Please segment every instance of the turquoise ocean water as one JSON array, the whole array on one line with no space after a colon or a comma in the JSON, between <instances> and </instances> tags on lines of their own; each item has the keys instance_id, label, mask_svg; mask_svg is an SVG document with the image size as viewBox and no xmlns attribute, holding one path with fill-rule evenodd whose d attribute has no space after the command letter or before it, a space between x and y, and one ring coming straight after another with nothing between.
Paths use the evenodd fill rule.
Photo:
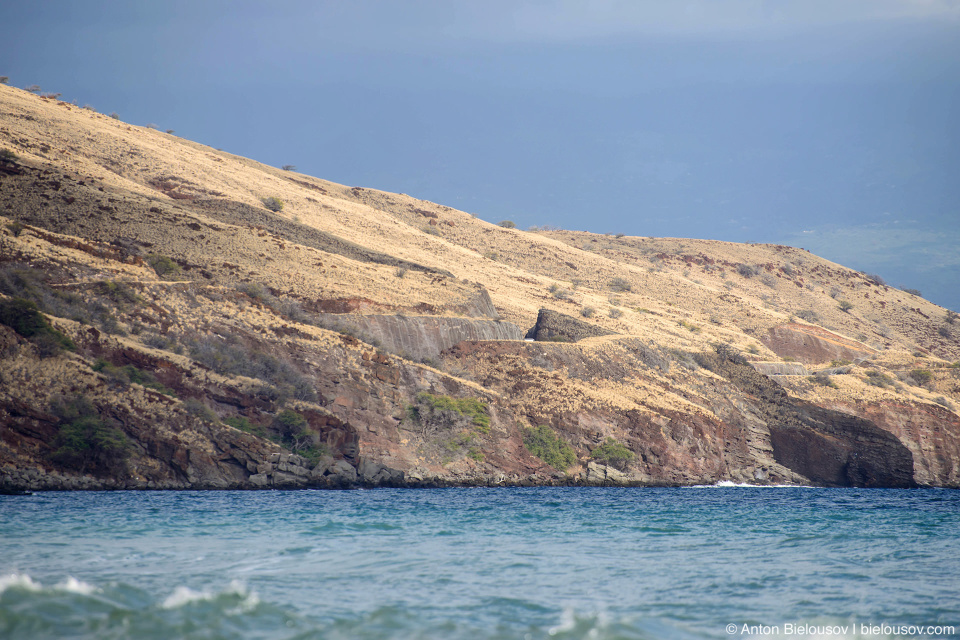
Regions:
<instances>
[{"instance_id":1,"label":"turquoise ocean water","mask_svg":"<svg viewBox=\"0 0 960 640\"><path fill-rule=\"evenodd\" d=\"M145 638L447 639L845 637L853 638L960 637L960 492L941 490L882 490L726 487L671 489L564 488L250 492L95 492L0 496L0 639Z\"/></svg>"}]
</instances>

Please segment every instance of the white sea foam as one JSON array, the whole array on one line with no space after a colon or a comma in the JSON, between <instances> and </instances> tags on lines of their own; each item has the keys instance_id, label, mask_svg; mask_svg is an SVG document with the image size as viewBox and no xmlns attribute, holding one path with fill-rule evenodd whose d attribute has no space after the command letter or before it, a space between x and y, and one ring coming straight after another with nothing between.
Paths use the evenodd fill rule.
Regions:
<instances>
[{"instance_id":1,"label":"white sea foam","mask_svg":"<svg viewBox=\"0 0 960 640\"><path fill-rule=\"evenodd\" d=\"M13 573L4 576L0 576L0 594L10 588L19 588L30 591L41 591L42 585L32 580L29 575Z\"/></svg>"},{"instance_id":2,"label":"white sea foam","mask_svg":"<svg viewBox=\"0 0 960 640\"><path fill-rule=\"evenodd\" d=\"M15 573L2 576L0 576L0 594L10 588L18 588L33 592L39 592L45 589L42 584L32 579L29 575ZM69 575L66 579L58 583L51 588L47 588L47 591L57 591L89 595L97 591L96 587L81 581Z\"/></svg>"},{"instance_id":3,"label":"white sea foam","mask_svg":"<svg viewBox=\"0 0 960 640\"><path fill-rule=\"evenodd\" d=\"M185 586L177 586L172 594L165 599L161 606L165 609L171 609L178 608L190 603L213 600L214 595L208 591L199 592L191 589Z\"/></svg>"},{"instance_id":4,"label":"white sea foam","mask_svg":"<svg viewBox=\"0 0 960 640\"><path fill-rule=\"evenodd\" d=\"M817 487L807 485L785 484L762 484L740 483L736 483L732 481L727 480L721 481L714 484L704 485L696 485L684 486L683 488L697 489L712 488L799 488L812 489Z\"/></svg>"},{"instance_id":5,"label":"white sea foam","mask_svg":"<svg viewBox=\"0 0 960 640\"><path fill-rule=\"evenodd\" d=\"M98 591L97 588L87 583L81 581L69 575L65 580L55 585L54 589L61 591L63 591L85 595L89 595Z\"/></svg>"},{"instance_id":6,"label":"white sea foam","mask_svg":"<svg viewBox=\"0 0 960 640\"><path fill-rule=\"evenodd\" d=\"M214 593L208 590L196 591L185 586L177 586L173 593L164 600L161 606L165 609L176 609L192 603L213 601L222 596L227 597L240 598L237 606L227 611L228 615L234 615L248 612L261 602L255 592L249 591L241 581L234 580L221 593Z\"/></svg>"}]
</instances>

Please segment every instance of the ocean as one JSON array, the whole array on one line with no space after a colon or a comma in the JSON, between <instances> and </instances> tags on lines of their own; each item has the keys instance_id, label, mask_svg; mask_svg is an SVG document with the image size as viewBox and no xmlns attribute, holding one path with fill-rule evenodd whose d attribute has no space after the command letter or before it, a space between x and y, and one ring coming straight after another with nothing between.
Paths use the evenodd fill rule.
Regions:
<instances>
[{"instance_id":1,"label":"ocean","mask_svg":"<svg viewBox=\"0 0 960 640\"><path fill-rule=\"evenodd\" d=\"M520 488L405 490L212 492L56 492L0 497L0 639L145 639L502 639L887 638L960 638L960 491L940 490L767 488L725 486L694 488Z\"/></svg>"}]
</instances>

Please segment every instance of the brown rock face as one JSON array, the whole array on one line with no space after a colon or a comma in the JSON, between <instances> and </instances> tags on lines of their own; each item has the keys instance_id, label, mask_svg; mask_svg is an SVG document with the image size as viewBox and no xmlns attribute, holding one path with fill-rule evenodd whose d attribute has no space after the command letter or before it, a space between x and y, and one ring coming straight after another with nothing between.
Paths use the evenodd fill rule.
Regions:
<instances>
[{"instance_id":1,"label":"brown rock face","mask_svg":"<svg viewBox=\"0 0 960 640\"><path fill-rule=\"evenodd\" d=\"M821 407L790 397L783 388L736 357L729 358L711 354L701 354L697 359L702 365L725 377L754 400L769 430L774 457L777 462L817 484L832 486L914 487L913 454L898 438L869 421L849 414Z\"/></svg>"},{"instance_id":2,"label":"brown rock face","mask_svg":"<svg viewBox=\"0 0 960 640\"><path fill-rule=\"evenodd\" d=\"M344 315L324 316L322 321L332 326L354 332L367 342L380 345L388 351L417 360L437 357L443 351L463 341L490 340L520 340L522 336L521 329L512 323L492 320L426 316L414 317L395 315Z\"/></svg>"},{"instance_id":3,"label":"brown rock face","mask_svg":"<svg viewBox=\"0 0 960 640\"><path fill-rule=\"evenodd\" d=\"M854 360L877 354L875 350L863 344L818 327L794 323L790 323L770 328L767 335L760 340L780 357L791 357L805 364L818 364L837 359Z\"/></svg>"},{"instance_id":4,"label":"brown rock face","mask_svg":"<svg viewBox=\"0 0 960 640\"><path fill-rule=\"evenodd\" d=\"M538 314L537 322L529 331L526 336L536 341L559 341L576 342L584 338L611 335L615 333L587 323L575 318L549 309L541 308Z\"/></svg>"}]
</instances>

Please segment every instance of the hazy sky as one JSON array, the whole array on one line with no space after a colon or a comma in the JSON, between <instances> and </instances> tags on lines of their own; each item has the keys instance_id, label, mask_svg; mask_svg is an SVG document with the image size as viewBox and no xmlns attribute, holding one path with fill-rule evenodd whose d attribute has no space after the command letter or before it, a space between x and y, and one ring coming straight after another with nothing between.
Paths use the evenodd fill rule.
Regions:
<instances>
[{"instance_id":1,"label":"hazy sky","mask_svg":"<svg viewBox=\"0 0 960 640\"><path fill-rule=\"evenodd\" d=\"M216 1L118 2L0 2L0 73L20 88L32 84L136 124L154 123L179 135L277 166L292 163L305 173L343 183L406 193L469 211L484 219L606 232L792 244L854 268L881 275L892 285L916 288L933 301L960 311L960 0L598 0L538 2L480 1Z\"/></svg>"}]
</instances>

